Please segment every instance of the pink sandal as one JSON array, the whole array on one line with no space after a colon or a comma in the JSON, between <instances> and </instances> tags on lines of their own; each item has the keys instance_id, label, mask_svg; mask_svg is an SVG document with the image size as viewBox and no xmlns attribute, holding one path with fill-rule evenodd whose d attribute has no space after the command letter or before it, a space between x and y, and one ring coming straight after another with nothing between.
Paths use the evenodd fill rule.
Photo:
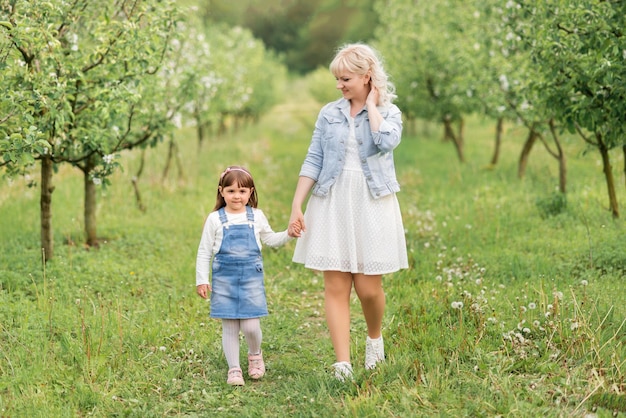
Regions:
<instances>
[{"instance_id":1,"label":"pink sandal","mask_svg":"<svg viewBox=\"0 0 626 418\"><path fill-rule=\"evenodd\" d=\"M265 372L265 366L263 358L261 353L254 355L248 353L248 372L249 376L253 379L259 379L264 376Z\"/></svg>"},{"instance_id":2,"label":"pink sandal","mask_svg":"<svg viewBox=\"0 0 626 418\"><path fill-rule=\"evenodd\" d=\"M227 384L233 386L241 386L245 385L241 368L237 367L233 367L235 368L231 368L228 372L228 375Z\"/></svg>"}]
</instances>

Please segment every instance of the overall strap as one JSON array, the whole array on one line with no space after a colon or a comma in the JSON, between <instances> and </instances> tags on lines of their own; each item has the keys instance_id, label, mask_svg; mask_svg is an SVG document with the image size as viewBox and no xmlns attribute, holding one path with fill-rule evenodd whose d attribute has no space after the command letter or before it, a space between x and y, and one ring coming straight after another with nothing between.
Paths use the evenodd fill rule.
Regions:
<instances>
[{"instance_id":1,"label":"overall strap","mask_svg":"<svg viewBox=\"0 0 626 418\"><path fill-rule=\"evenodd\" d=\"M251 207L246 205L246 210L248 222L250 227L252 228L254 223L254 215L253 211Z\"/></svg>"},{"instance_id":2,"label":"overall strap","mask_svg":"<svg viewBox=\"0 0 626 418\"><path fill-rule=\"evenodd\" d=\"M223 207L218 210L219 218L223 225L227 223L228 221L227 215L226 215L224 207Z\"/></svg>"}]
</instances>

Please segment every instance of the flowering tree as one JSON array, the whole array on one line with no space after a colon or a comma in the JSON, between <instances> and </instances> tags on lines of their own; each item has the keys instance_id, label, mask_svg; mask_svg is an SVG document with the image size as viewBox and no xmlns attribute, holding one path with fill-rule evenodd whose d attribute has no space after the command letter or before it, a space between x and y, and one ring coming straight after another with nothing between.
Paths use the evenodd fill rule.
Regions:
<instances>
[{"instance_id":1,"label":"flowering tree","mask_svg":"<svg viewBox=\"0 0 626 418\"><path fill-rule=\"evenodd\" d=\"M399 103L408 116L443 121L447 134L454 142L462 160L463 130L453 131L451 123L455 121L462 127L463 116L475 112L497 119L499 127L505 119L521 120L530 132L521 153L518 172L522 177L532 145L539 140L559 163L559 186L561 193L566 191L566 159L559 138L563 131L577 132L590 147L598 150L602 158L611 211L616 218L619 214L609 153L612 148L621 147L626 152L625 126L622 119L625 113L626 41L623 32L626 17L626 3L613 1L511 0L504 2L493 0L462 2L454 0L418 4L412 0L379 0L376 4L381 23L378 34L378 45L384 52L400 94Z\"/></svg>"},{"instance_id":2,"label":"flowering tree","mask_svg":"<svg viewBox=\"0 0 626 418\"><path fill-rule=\"evenodd\" d=\"M536 72L529 80L529 85L541 107L552 111L557 122L572 133L577 132L590 147L598 150L601 155L608 193L610 211L615 218L620 217L609 151L614 148L626 146L626 126L623 121L626 110L626 37L623 32L626 25L626 3L609 1L557 0L551 1L519 0L509 2L507 26L518 35L515 39L527 49Z\"/></svg>"},{"instance_id":3,"label":"flowering tree","mask_svg":"<svg viewBox=\"0 0 626 418\"><path fill-rule=\"evenodd\" d=\"M459 160L464 162L463 118L477 107L476 99L471 95L475 79L471 76L476 73L477 55L473 52L474 44L467 36L463 23L472 16L471 2L456 0L420 3L418 7L414 0L391 1L385 0L375 4L380 16L381 24L377 33L378 40L377 45L383 53L397 88L402 93L398 99L398 104L409 118L417 117L442 123L444 128L444 137L453 141Z\"/></svg>"},{"instance_id":4,"label":"flowering tree","mask_svg":"<svg viewBox=\"0 0 626 418\"><path fill-rule=\"evenodd\" d=\"M10 174L28 170L36 160L41 162L41 243L46 261L53 256L53 240L51 220L52 178L56 166L63 163L78 167L85 174L85 224L88 245L96 245L95 224L95 185L105 181L115 168L115 153L157 140L168 127L168 116L159 110L160 91L150 84L163 59L176 17L174 9L169 1L155 0L137 0L125 1L53 0L37 3L24 0L2 0L0 4L0 30L6 41L3 51L5 55L1 80L7 93L0 100L0 111L9 122L0 126L0 151L3 157L2 163Z\"/></svg>"},{"instance_id":5,"label":"flowering tree","mask_svg":"<svg viewBox=\"0 0 626 418\"><path fill-rule=\"evenodd\" d=\"M209 131L223 128L227 118L242 119L256 119L275 103L279 95L280 82L286 78L286 70L247 29L217 25L204 28L197 24L187 26L185 37L175 46L176 54L180 63L170 70L179 80L191 86L192 94L184 107L183 118L196 126L200 147Z\"/></svg>"},{"instance_id":6,"label":"flowering tree","mask_svg":"<svg viewBox=\"0 0 626 418\"><path fill-rule=\"evenodd\" d=\"M559 161L559 189L561 193L566 193L566 159L561 145L554 111L540 99L541 92L532 87L532 81L541 76L532 61L530 46L520 41L521 37L517 29L520 24L519 17L514 16L509 10L517 8L517 4L511 1L503 4L497 0L474 2L473 20L468 22L464 31L475 44L474 48L479 59L478 70L473 76L476 87L473 92L481 104L480 113L497 120L497 132L496 145L491 163L495 164L497 160L500 137L503 121L509 121L523 124L528 130L528 135L520 154L518 166L518 176L523 178L531 150L537 141L541 142L551 156Z\"/></svg>"}]
</instances>

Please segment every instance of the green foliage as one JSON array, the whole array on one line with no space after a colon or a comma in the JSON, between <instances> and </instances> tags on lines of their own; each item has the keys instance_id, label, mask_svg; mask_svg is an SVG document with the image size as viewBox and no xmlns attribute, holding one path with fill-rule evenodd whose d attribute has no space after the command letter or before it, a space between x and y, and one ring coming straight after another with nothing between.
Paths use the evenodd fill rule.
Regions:
<instances>
[{"instance_id":1,"label":"green foliage","mask_svg":"<svg viewBox=\"0 0 626 418\"><path fill-rule=\"evenodd\" d=\"M567 204L567 198L565 194L559 192L555 192L550 195L546 197L539 198L536 200L536 204L542 217L549 217L558 215L562 213L566 210Z\"/></svg>"},{"instance_id":2,"label":"green foliage","mask_svg":"<svg viewBox=\"0 0 626 418\"><path fill-rule=\"evenodd\" d=\"M1 80L9 93L0 99L0 111L7 113L8 123L0 128L0 137L6 138L0 145L9 173L20 172L45 154L56 163L68 163L89 171L105 164L102 157L159 137L167 122L166 116L151 105L160 101L160 91L150 88L151 80L161 63L176 16L171 4L167 2L139 1L124 6L112 1L100 2L79 1L71 3L57 0L35 5L29 1L4 2L0 10L0 19L8 22L1 29L10 46Z\"/></svg>"},{"instance_id":3,"label":"green foliage","mask_svg":"<svg viewBox=\"0 0 626 418\"><path fill-rule=\"evenodd\" d=\"M414 1L402 0L391 2L382 0L374 3L382 24L376 30L376 44L383 53L398 90L398 102L408 119L419 118L435 121L458 121L475 112L488 117L523 123L526 128L539 134L548 151L558 158L562 168L561 191L565 192L565 158L561 155L558 135L566 131L578 133L587 144L598 149L602 155L611 211L615 217L619 216L609 158L606 151L624 144L625 133L623 119L626 94L623 81L626 77L624 56L626 48L623 32L626 11L624 2L589 1L477 1L463 2L452 0L433 2L416 7ZM450 134L450 126L446 125L446 136L454 138L459 152L462 142ZM550 149L544 137L549 135L553 139L556 150Z\"/></svg>"},{"instance_id":4,"label":"green foliage","mask_svg":"<svg viewBox=\"0 0 626 418\"><path fill-rule=\"evenodd\" d=\"M587 1L556 1L552 2L520 1L518 7L511 10L516 19L522 14L524 21L520 42L531 44L531 56L541 75L533 80L533 88L541 93L540 99L558 114L560 121L573 133L577 127L593 133L601 133L610 148L624 144L626 135L622 121L623 115L626 110L625 104L626 92L623 81L626 77L626 67L624 56L626 45L622 31L626 23L626 6L623 2Z\"/></svg>"},{"instance_id":5,"label":"green foliage","mask_svg":"<svg viewBox=\"0 0 626 418\"><path fill-rule=\"evenodd\" d=\"M338 99L340 96L336 88L336 81L334 77L327 67L319 67L318 69L308 74L306 78L310 94L319 104L324 104Z\"/></svg>"},{"instance_id":6,"label":"green foliage","mask_svg":"<svg viewBox=\"0 0 626 418\"><path fill-rule=\"evenodd\" d=\"M335 50L339 45L347 42L366 41L371 39L379 17L372 9L373 0L362 1L312 0L241 0L236 2L221 0L214 0L208 3L196 1L208 27L220 23L249 28L255 37L263 41L266 47L282 57L286 66L293 72L303 74L329 63Z\"/></svg>"}]
</instances>

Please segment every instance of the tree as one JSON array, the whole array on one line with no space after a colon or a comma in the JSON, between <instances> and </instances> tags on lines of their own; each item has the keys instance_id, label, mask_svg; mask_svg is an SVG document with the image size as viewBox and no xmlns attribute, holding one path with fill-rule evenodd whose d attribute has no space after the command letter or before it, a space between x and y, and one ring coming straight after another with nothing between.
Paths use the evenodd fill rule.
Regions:
<instances>
[{"instance_id":1,"label":"tree","mask_svg":"<svg viewBox=\"0 0 626 418\"><path fill-rule=\"evenodd\" d=\"M456 0L444 0L437 2L423 3L412 0L395 1L385 0L376 3L376 9L379 13L381 24L376 32L378 40L376 44L383 53L400 95L398 103L409 119L415 117L442 123L444 130L444 138L453 141L460 162L464 161L464 141L463 137L464 115L470 114L476 107L475 99L471 95L476 62L473 46L463 22L472 17L472 7L471 2Z\"/></svg>"},{"instance_id":2,"label":"tree","mask_svg":"<svg viewBox=\"0 0 626 418\"><path fill-rule=\"evenodd\" d=\"M626 3L613 1L555 0L551 1L521 0L513 3L514 7L509 8L508 24L519 36L519 40L529 51L533 66L537 72L530 80L530 86L544 109L551 109L557 122L570 132L577 132L590 147L598 150L602 159L609 199L609 208L614 218L620 217L609 150L626 145L626 126L623 121L626 110L626 38L623 31L626 26Z\"/></svg>"},{"instance_id":3,"label":"tree","mask_svg":"<svg viewBox=\"0 0 626 418\"><path fill-rule=\"evenodd\" d=\"M229 27L225 25L215 25L205 28L192 22L180 30L186 34L179 39L174 49L174 59L167 67L165 78L178 80L176 85L184 85L189 92L184 98L185 102L182 106L182 122L196 126L199 148L209 132L218 130L224 126L228 117L239 122L245 120L255 120L277 101L286 76L286 70L276 57L266 50L262 42L254 38L250 30L239 27Z\"/></svg>"},{"instance_id":4,"label":"tree","mask_svg":"<svg viewBox=\"0 0 626 418\"><path fill-rule=\"evenodd\" d=\"M114 153L159 140L168 126L168 117L157 108L161 93L150 85L162 62L177 16L171 2L162 0L134 0L123 2L108 0L97 2L86 0L35 2L23 0L5 1L1 3L0 19L4 36L8 39L10 47L2 80L8 91L17 92L4 97L0 109L6 110L17 104L26 113L2 129L0 135L6 139L0 144L4 162L10 173L28 169L36 159L41 162L41 218L42 246L46 261L54 255L51 217L53 171L58 164L71 164L83 171L85 179L85 225L88 245L97 244L95 232L95 185L105 182L115 168ZM25 132L23 126L33 126Z\"/></svg>"}]
</instances>

